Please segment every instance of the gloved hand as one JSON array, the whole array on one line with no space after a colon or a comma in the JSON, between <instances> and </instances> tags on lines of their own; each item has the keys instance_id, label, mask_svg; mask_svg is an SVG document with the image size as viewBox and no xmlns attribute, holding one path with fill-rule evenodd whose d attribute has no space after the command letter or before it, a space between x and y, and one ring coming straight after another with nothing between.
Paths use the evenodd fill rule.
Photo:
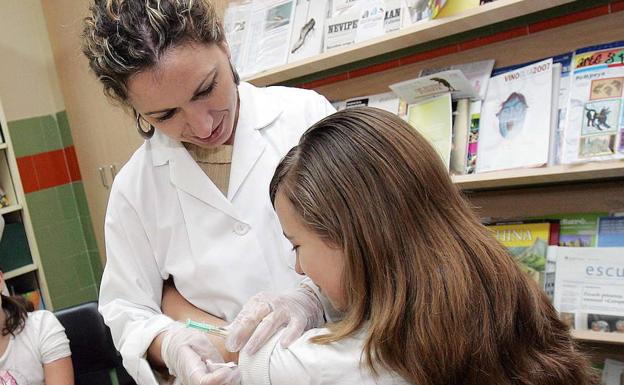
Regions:
<instances>
[{"instance_id":1,"label":"gloved hand","mask_svg":"<svg viewBox=\"0 0 624 385\"><path fill-rule=\"evenodd\" d=\"M252 297L245 305L233 322L228 326L229 334L225 343L225 348L232 352L239 351L244 345L246 354L254 354L279 329L285 325L288 325L280 340L282 347L288 346L305 331L315 327L321 326L324 322L323 308L321 302L311 288L306 285L302 285L296 289L289 290L281 294L262 292Z\"/></svg>"},{"instance_id":2,"label":"gloved hand","mask_svg":"<svg viewBox=\"0 0 624 385\"><path fill-rule=\"evenodd\" d=\"M165 331L161 348L161 356L171 374L180 379L184 385L231 385L238 384L240 377L239 369L234 365L223 364L223 360L217 349L212 343L206 334L198 330L187 328L179 322L175 322Z\"/></svg>"}]
</instances>

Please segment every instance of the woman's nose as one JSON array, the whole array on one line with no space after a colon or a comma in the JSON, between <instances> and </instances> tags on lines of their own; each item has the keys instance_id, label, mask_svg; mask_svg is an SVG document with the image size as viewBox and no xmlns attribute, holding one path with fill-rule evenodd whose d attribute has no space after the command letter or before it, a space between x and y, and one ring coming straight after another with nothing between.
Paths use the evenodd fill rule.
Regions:
<instances>
[{"instance_id":1,"label":"woman's nose","mask_svg":"<svg viewBox=\"0 0 624 385\"><path fill-rule=\"evenodd\" d=\"M208 138L212 134L213 130L213 126L214 120L210 113L203 111L195 110L191 110L186 114L187 120L187 124L194 136L203 139Z\"/></svg>"},{"instance_id":2,"label":"woman's nose","mask_svg":"<svg viewBox=\"0 0 624 385\"><path fill-rule=\"evenodd\" d=\"M297 255L295 262L295 271L300 275L305 275L304 271L302 269L300 263L299 258Z\"/></svg>"}]
</instances>

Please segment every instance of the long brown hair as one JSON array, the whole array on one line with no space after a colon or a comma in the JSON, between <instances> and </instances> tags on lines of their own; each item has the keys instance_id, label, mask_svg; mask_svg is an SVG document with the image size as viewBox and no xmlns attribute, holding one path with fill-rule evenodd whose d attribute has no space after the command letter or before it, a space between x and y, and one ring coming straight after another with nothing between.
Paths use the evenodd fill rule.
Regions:
<instances>
[{"instance_id":1,"label":"long brown hair","mask_svg":"<svg viewBox=\"0 0 624 385\"><path fill-rule=\"evenodd\" d=\"M14 336L22 331L25 325L28 310L26 303L22 297L7 296L3 294L0 294L1 307L5 314L5 322L0 332L1 337L10 334ZM0 276L0 285L4 281L2 276ZM2 274L2 270L0 267L0 274Z\"/></svg>"},{"instance_id":2,"label":"long brown hair","mask_svg":"<svg viewBox=\"0 0 624 385\"><path fill-rule=\"evenodd\" d=\"M343 251L346 259L343 279L348 309L343 320L330 326L330 333L312 340L318 343L327 343L348 337L368 323L364 352L365 361L376 374L380 365L396 372L409 382L421 385L505 385L585 385L594 382L586 358L577 350L566 326L560 320L546 296L518 267L502 246L488 233L450 179L440 157L421 135L395 115L373 108L352 108L333 114L312 126L280 163L271 182L270 192L273 202L278 191L288 198L308 228Z\"/></svg>"}]
</instances>

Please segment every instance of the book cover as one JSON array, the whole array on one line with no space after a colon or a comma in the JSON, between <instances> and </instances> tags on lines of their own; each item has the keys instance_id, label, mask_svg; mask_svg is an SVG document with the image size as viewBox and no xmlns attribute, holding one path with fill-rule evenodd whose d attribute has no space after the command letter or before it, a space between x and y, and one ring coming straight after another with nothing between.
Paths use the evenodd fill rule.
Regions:
<instances>
[{"instance_id":1,"label":"book cover","mask_svg":"<svg viewBox=\"0 0 624 385\"><path fill-rule=\"evenodd\" d=\"M622 110L624 83L624 41L587 47L575 51L573 59L571 79L564 134L562 157L562 163L566 164L598 160L624 159L624 148L622 141L624 133Z\"/></svg>"},{"instance_id":2,"label":"book cover","mask_svg":"<svg viewBox=\"0 0 624 385\"><path fill-rule=\"evenodd\" d=\"M479 160L477 164L477 173L525 167L539 167L548 162L551 121L551 113L553 65L551 58L507 73L493 77L490 81L481 112L479 134Z\"/></svg>"},{"instance_id":3,"label":"book cover","mask_svg":"<svg viewBox=\"0 0 624 385\"><path fill-rule=\"evenodd\" d=\"M401 24L401 28L406 28L419 22L436 18L445 4L447 0L402 0Z\"/></svg>"},{"instance_id":4,"label":"book cover","mask_svg":"<svg viewBox=\"0 0 624 385\"><path fill-rule=\"evenodd\" d=\"M598 225L597 246L602 247L624 247L624 216L609 216L599 218ZM624 254L622 256L624 259Z\"/></svg>"},{"instance_id":5,"label":"book cover","mask_svg":"<svg viewBox=\"0 0 624 385\"><path fill-rule=\"evenodd\" d=\"M531 278L540 284L540 287L544 287L547 261L548 245L556 245L558 242L558 222L545 222L527 223L517 222L504 224L492 224L487 226L497 240L506 247L514 259L529 276Z\"/></svg>"},{"instance_id":6,"label":"book cover","mask_svg":"<svg viewBox=\"0 0 624 385\"><path fill-rule=\"evenodd\" d=\"M559 221L560 225L559 246L570 247L597 247L598 219L605 214L603 213L585 213L583 214L573 214L559 215L555 216Z\"/></svg>"},{"instance_id":7,"label":"book cover","mask_svg":"<svg viewBox=\"0 0 624 385\"><path fill-rule=\"evenodd\" d=\"M449 93L437 96L409 105L407 118L408 123L426 138L440 156L448 170L450 160L452 129L452 116L451 97Z\"/></svg>"}]
</instances>

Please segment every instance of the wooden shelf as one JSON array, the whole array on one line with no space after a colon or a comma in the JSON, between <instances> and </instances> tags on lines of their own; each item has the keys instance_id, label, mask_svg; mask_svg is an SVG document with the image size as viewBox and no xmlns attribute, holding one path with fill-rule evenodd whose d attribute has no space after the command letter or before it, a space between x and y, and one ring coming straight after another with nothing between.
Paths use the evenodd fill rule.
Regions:
<instances>
[{"instance_id":1,"label":"wooden shelf","mask_svg":"<svg viewBox=\"0 0 624 385\"><path fill-rule=\"evenodd\" d=\"M4 273L4 277L5 279L9 279L31 272L37 270L37 269L36 265L32 264L30 264Z\"/></svg>"},{"instance_id":2,"label":"wooden shelf","mask_svg":"<svg viewBox=\"0 0 624 385\"><path fill-rule=\"evenodd\" d=\"M22 206L18 204L19 205L12 205L2 208L0 208L0 215L1 215L17 211L22 210Z\"/></svg>"},{"instance_id":3,"label":"wooden shelf","mask_svg":"<svg viewBox=\"0 0 624 385\"><path fill-rule=\"evenodd\" d=\"M7 143L0 143L0 150L2 150L8 148L8 147Z\"/></svg>"},{"instance_id":4,"label":"wooden shelf","mask_svg":"<svg viewBox=\"0 0 624 385\"><path fill-rule=\"evenodd\" d=\"M429 42L449 36L545 10L572 2L575 0L498 0L494 2L479 6L450 17L420 22L408 28L383 35L377 38L343 48L329 51L308 59L297 61L268 70L244 79L257 86L263 86L276 84L340 66L417 45Z\"/></svg>"},{"instance_id":5,"label":"wooden shelf","mask_svg":"<svg viewBox=\"0 0 624 385\"><path fill-rule=\"evenodd\" d=\"M594 342L610 344L624 345L624 333L618 333L612 332L612 333L589 331L571 330L571 334L575 340L583 342Z\"/></svg>"},{"instance_id":6,"label":"wooden shelf","mask_svg":"<svg viewBox=\"0 0 624 385\"><path fill-rule=\"evenodd\" d=\"M549 167L529 168L499 171L476 174L456 176L452 176L453 181L461 190L477 190L496 189L525 186L530 186L549 185L570 182L583 182L597 180L603 180L617 178L624 178L624 160L616 161L597 162L571 165L560 165Z\"/></svg>"}]
</instances>

